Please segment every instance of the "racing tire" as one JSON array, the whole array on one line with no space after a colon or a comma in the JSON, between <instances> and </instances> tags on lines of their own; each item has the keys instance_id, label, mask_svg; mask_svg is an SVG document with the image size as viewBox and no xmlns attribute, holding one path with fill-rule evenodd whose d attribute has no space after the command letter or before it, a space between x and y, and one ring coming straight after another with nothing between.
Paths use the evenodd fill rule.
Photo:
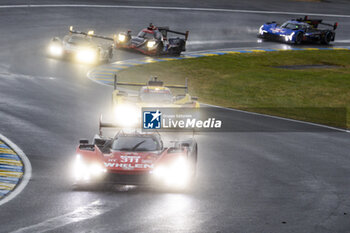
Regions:
<instances>
[{"instance_id":1,"label":"racing tire","mask_svg":"<svg viewBox=\"0 0 350 233\"><path fill-rule=\"evenodd\" d=\"M294 44L296 45L300 45L302 43L303 37L303 33L299 32L298 32L295 37L295 41Z\"/></svg>"},{"instance_id":2,"label":"racing tire","mask_svg":"<svg viewBox=\"0 0 350 233\"><path fill-rule=\"evenodd\" d=\"M113 58L113 54L114 56L113 52L113 48L109 48L108 53L108 62L112 60Z\"/></svg>"},{"instance_id":3,"label":"racing tire","mask_svg":"<svg viewBox=\"0 0 350 233\"><path fill-rule=\"evenodd\" d=\"M333 36L331 32L328 31L321 39L321 44L328 45L331 41Z\"/></svg>"},{"instance_id":4,"label":"racing tire","mask_svg":"<svg viewBox=\"0 0 350 233\"><path fill-rule=\"evenodd\" d=\"M257 38L262 40L266 40L266 37L263 35L258 34L257 37Z\"/></svg>"},{"instance_id":5,"label":"racing tire","mask_svg":"<svg viewBox=\"0 0 350 233\"><path fill-rule=\"evenodd\" d=\"M169 51L169 55L174 56L180 56L181 54L181 49L177 48L179 49L170 49Z\"/></svg>"},{"instance_id":6,"label":"racing tire","mask_svg":"<svg viewBox=\"0 0 350 233\"><path fill-rule=\"evenodd\" d=\"M163 44L159 44L156 49L156 54L155 54L157 57L162 55L163 48Z\"/></svg>"}]
</instances>

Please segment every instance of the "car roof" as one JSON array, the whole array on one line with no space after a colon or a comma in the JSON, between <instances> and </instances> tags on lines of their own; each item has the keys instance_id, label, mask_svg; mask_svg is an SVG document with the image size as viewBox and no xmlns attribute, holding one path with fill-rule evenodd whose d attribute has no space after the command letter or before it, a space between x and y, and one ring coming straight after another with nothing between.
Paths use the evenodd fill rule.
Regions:
<instances>
[{"instance_id":1,"label":"car roof","mask_svg":"<svg viewBox=\"0 0 350 233\"><path fill-rule=\"evenodd\" d=\"M71 35L69 38L69 40L85 41L89 42L91 39L85 36L79 35Z\"/></svg>"},{"instance_id":2,"label":"car roof","mask_svg":"<svg viewBox=\"0 0 350 233\"><path fill-rule=\"evenodd\" d=\"M310 25L307 23L295 20L288 20L290 21L286 21L285 23L290 23L297 24L301 25L299 24L304 25Z\"/></svg>"},{"instance_id":3,"label":"car roof","mask_svg":"<svg viewBox=\"0 0 350 233\"><path fill-rule=\"evenodd\" d=\"M92 38L80 35L67 35L64 40L68 43L72 43L86 45L96 45L96 42L92 40Z\"/></svg>"}]
</instances>

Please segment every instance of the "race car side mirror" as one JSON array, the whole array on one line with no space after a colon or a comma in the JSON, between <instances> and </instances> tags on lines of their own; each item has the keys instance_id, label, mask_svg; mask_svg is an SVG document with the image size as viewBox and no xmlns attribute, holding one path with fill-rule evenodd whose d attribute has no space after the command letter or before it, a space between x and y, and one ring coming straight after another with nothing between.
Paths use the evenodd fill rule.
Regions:
<instances>
[{"instance_id":1,"label":"race car side mirror","mask_svg":"<svg viewBox=\"0 0 350 233\"><path fill-rule=\"evenodd\" d=\"M88 144L89 142L89 140L85 139L80 139L79 142L79 144Z\"/></svg>"},{"instance_id":2,"label":"race car side mirror","mask_svg":"<svg viewBox=\"0 0 350 233\"><path fill-rule=\"evenodd\" d=\"M338 23L336 22L333 27L334 30L336 30L338 26Z\"/></svg>"},{"instance_id":3,"label":"race car side mirror","mask_svg":"<svg viewBox=\"0 0 350 233\"><path fill-rule=\"evenodd\" d=\"M185 40L188 40L189 32L190 31L186 31L185 36Z\"/></svg>"}]
</instances>

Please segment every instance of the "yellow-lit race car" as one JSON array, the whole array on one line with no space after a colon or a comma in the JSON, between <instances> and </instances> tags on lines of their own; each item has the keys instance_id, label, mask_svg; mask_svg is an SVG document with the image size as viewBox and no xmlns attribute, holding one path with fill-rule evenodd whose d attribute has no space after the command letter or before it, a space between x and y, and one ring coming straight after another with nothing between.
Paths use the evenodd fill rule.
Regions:
<instances>
[{"instance_id":1,"label":"yellow-lit race car","mask_svg":"<svg viewBox=\"0 0 350 233\"><path fill-rule=\"evenodd\" d=\"M191 96L188 92L187 78L185 85L164 85L163 81L159 80L155 77L146 83L117 82L117 77L116 75L114 80L113 103L113 110L117 121L121 122L125 125L134 125L138 119L129 116L141 116L141 108L146 107L178 108L199 108L200 106L197 100L199 98ZM140 87L139 92L132 94L124 91L118 90L118 86L133 86ZM184 94L173 95L171 89L184 89ZM118 119L120 118L126 118L124 119Z\"/></svg>"}]
</instances>

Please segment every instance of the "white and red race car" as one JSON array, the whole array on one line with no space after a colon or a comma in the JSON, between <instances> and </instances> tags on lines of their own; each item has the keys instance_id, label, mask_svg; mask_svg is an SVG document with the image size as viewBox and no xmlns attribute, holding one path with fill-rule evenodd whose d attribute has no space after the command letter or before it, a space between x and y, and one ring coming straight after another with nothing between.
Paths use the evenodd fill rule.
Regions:
<instances>
[{"instance_id":1,"label":"white and red race car","mask_svg":"<svg viewBox=\"0 0 350 233\"><path fill-rule=\"evenodd\" d=\"M172 141L173 146L169 147L164 147L163 142L159 133L146 133L134 131L132 132L125 132L121 130L113 137L102 137L101 128L106 127L112 128L117 127L112 124L100 122L100 134L96 136L91 144L86 140L81 140L76 152L77 152L73 167L75 183L74 188L81 188L97 184L145 185L167 187L177 189L187 188L196 174L197 154L197 143L193 138L186 140L176 141Z\"/></svg>"},{"instance_id":2,"label":"white and red race car","mask_svg":"<svg viewBox=\"0 0 350 233\"><path fill-rule=\"evenodd\" d=\"M118 36L115 36L115 47L134 50L143 53L147 55L165 55L180 56L181 52L186 51L186 42L188 38L189 32L180 32L168 29L170 27L157 27L151 24L146 28L142 29L136 36L132 36L130 31L119 33ZM169 33L175 34L184 36L182 38L178 37L169 37Z\"/></svg>"}]
</instances>

